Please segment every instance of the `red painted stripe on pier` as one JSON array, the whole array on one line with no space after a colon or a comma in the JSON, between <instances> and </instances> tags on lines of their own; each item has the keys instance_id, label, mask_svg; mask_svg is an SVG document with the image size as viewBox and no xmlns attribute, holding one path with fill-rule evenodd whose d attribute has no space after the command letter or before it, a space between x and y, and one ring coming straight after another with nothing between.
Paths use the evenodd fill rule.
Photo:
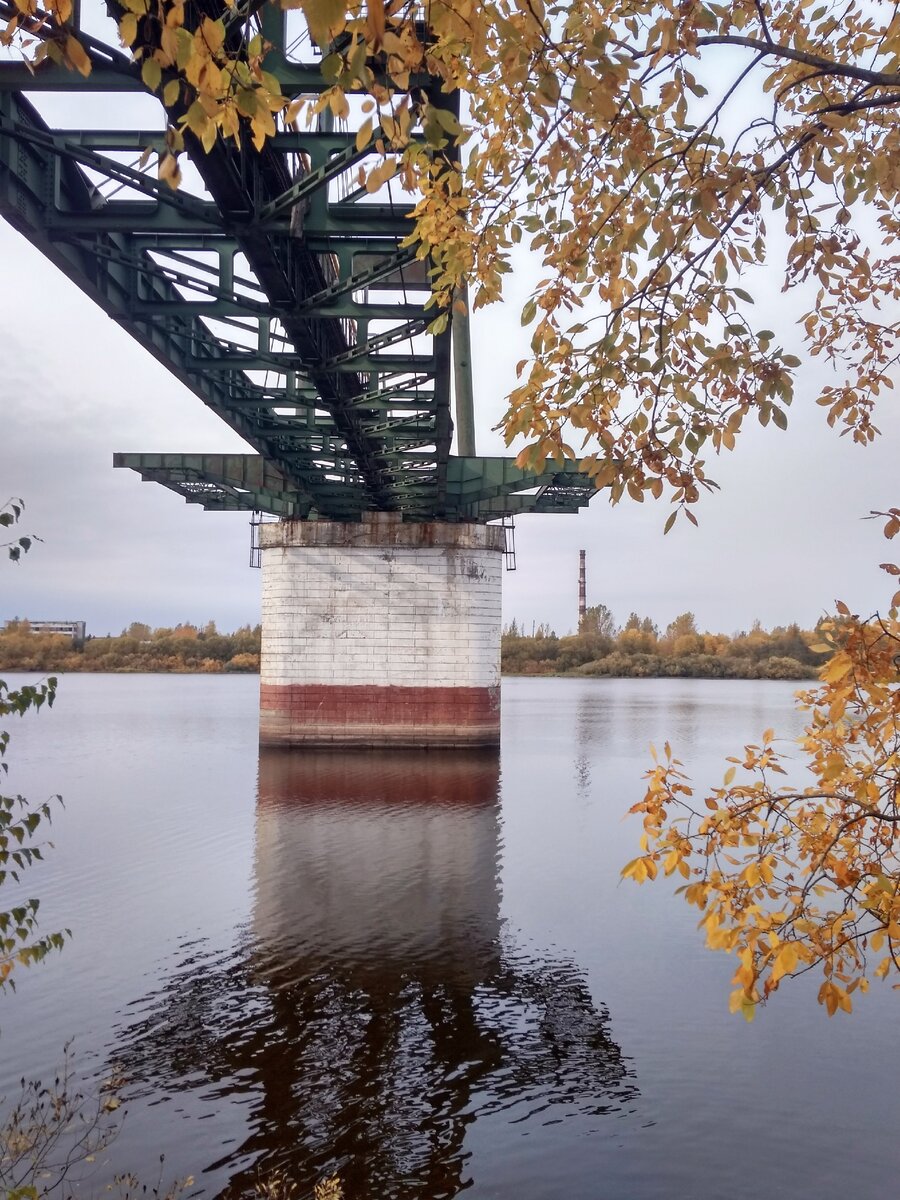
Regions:
<instances>
[{"instance_id":1,"label":"red painted stripe on pier","mask_svg":"<svg viewBox=\"0 0 900 1200\"><path fill-rule=\"evenodd\" d=\"M500 716L500 688L418 687L359 685L260 685L260 739L263 745L317 744L400 745L495 745L499 740Z\"/></svg>"}]
</instances>

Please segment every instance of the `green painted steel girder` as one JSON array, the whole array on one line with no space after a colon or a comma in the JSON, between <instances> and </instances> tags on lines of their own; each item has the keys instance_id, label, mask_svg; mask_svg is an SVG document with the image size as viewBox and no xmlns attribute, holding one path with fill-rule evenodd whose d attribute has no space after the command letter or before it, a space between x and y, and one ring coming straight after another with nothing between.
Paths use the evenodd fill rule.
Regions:
<instances>
[{"instance_id":1,"label":"green painted steel girder","mask_svg":"<svg viewBox=\"0 0 900 1200\"><path fill-rule=\"evenodd\" d=\"M239 147L221 138L207 154L188 132L184 145L200 185L173 191L156 177L156 157L165 151L164 125L178 116L161 108L159 128L53 128L40 112L43 93L71 92L74 112L82 93L147 94L131 56L81 32L93 69L87 78L46 61L33 73L17 63L0 63L0 214L250 445L252 455L116 455L116 465L130 467L207 509L260 510L278 516L354 519L367 510L399 511L410 519L487 520L517 511L574 511L595 493L593 485L570 464L529 475L504 458L451 457L451 325L436 337L429 333L430 266L407 241L412 205L396 185L369 197L356 177L373 144L357 146L355 128L337 128L326 114L315 130L280 130L258 152L246 136ZM236 38L262 33L273 48L265 63L287 96L324 90L317 49L307 44L302 63L288 59L284 13L274 4L261 5L238 27L225 0L203 0L203 14L224 16ZM447 107L457 98L440 95L436 81L420 77L408 85ZM0 21L14 14L12 0L0 0ZM200 8L187 11L188 24L198 21ZM50 23L38 36L53 36Z\"/></svg>"},{"instance_id":2,"label":"green painted steel girder","mask_svg":"<svg viewBox=\"0 0 900 1200\"><path fill-rule=\"evenodd\" d=\"M397 271L412 252L398 248L409 228L404 212L391 219L380 205L378 238L366 230L364 217L339 225L347 234L328 256L310 249L308 237L293 238L289 225L262 233L252 219L225 216L221 205L182 195L172 203L153 178L110 159L106 173L111 185L145 189L137 201L113 201L116 219L106 228L103 197L85 172L99 173L108 161L96 147L114 140L104 135L92 140L49 129L28 100L9 92L0 94L0 213L6 217L273 464L293 474L292 482L326 513L335 499L331 482L314 462L286 455L284 410L316 408L329 415L334 432L342 437L359 469L362 508L399 507L402 499L392 486L392 462L403 448L423 445L421 431L396 430L388 443L372 418L413 397L431 416L431 441L437 442L440 411L450 400L435 352L396 353L414 337L422 341L427 320L422 304L412 304L404 295L370 304L359 286L383 280L398 286ZM266 292L247 252L260 237L272 284L289 290L275 300ZM438 505L440 480L436 475L433 502ZM306 416L295 418L301 437ZM332 136L322 143L330 150L337 142ZM320 245L329 245L326 222Z\"/></svg>"},{"instance_id":3,"label":"green painted steel girder","mask_svg":"<svg viewBox=\"0 0 900 1200\"><path fill-rule=\"evenodd\" d=\"M199 503L206 507L260 510L284 517L298 516L309 510L312 500L308 494L295 492L284 475L260 455L241 455L115 454L113 466L135 469L145 481L160 482L192 503Z\"/></svg>"},{"instance_id":4,"label":"green painted steel girder","mask_svg":"<svg viewBox=\"0 0 900 1200\"><path fill-rule=\"evenodd\" d=\"M213 509L227 508L260 511L283 517L330 516L357 520L363 511L352 491L334 484L334 510L321 511L309 497L291 493L287 479L256 455L116 454L113 466L134 469L146 480L157 482L183 496L186 500ZM446 519L486 521L517 513L536 512L575 512L587 505L597 489L590 479L571 464L548 464L540 473L517 468L512 460L500 457L450 457L448 462ZM427 503L432 487L433 462L429 456L404 455L398 468L396 486L403 491L414 510L406 514L423 519L432 516Z\"/></svg>"}]
</instances>

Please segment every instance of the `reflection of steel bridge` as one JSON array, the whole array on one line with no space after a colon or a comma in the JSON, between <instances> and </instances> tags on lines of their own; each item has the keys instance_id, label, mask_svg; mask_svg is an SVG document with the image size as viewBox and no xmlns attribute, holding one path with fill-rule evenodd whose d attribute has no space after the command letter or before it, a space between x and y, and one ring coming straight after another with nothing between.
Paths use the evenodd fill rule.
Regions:
<instances>
[{"instance_id":1,"label":"reflection of steel bridge","mask_svg":"<svg viewBox=\"0 0 900 1200\"><path fill-rule=\"evenodd\" d=\"M240 148L220 138L209 153L187 132L184 180L177 193L156 178L156 158L165 148L164 124L180 114L162 111L155 129L146 127L147 92L130 57L91 35L113 25L100 12L91 24L85 1L81 38L93 65L87 78L45 60L34 72L14 61L0 62L0 213L257 451L246 455L122 454L115 461L209 509L259 510L284 517L356 518L364 511L397 511L410 519L485 520L526 511L577 511L596 490L573 464L529 474L506 459L475 457L466 317L436 336L428 333L428 265L407 245L410 206L389 183L371 196L359 182L360 164L373 147L356 148L356 131L323 119L314 131L280 130L258 153L245 137ZM271 2L248 15L230 25L231 49L260 30L273 47L265 63L288 97L317 94L325 87L313 47L300 38L305 63L292 58L285 14ZM86 127L99 96L106 96L111 128ZM198 0L192 20L230 12L220 0ZM50 121L61 110L51 92L70 95L74 120ZM452 455L451 379L454 375L459 455ZM8 0L0 0L0 22L17 11ZM453 103L435 89L434 103Z\"/></svg>"}]
</instances>

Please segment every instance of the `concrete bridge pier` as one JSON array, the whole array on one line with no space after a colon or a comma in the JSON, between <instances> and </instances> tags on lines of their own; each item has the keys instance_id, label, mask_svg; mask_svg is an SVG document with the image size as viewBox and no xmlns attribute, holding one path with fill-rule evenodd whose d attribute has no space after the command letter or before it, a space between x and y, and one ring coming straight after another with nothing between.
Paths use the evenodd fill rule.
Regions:
<instances>
[{"instance_id":1,"label":"concrete bridge pier","mask_svg":"<svg viewBox=\"0 0 900 1200\"><path fill-rule=\"evenodd\" d=\"M373 513L356 522L286 520L261 526L262 628L260 743L266 746L496 746L500 739L500 682L501 574L504 534L500 527L465 523L404 522L398 513Z\"/></svg>"}]
</instances>

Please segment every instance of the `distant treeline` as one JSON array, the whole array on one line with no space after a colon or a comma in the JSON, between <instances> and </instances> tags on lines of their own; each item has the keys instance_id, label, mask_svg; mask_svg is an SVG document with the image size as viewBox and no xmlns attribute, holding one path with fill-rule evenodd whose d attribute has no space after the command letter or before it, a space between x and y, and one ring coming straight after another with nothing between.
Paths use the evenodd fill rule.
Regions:
<instances>
[{"instance_id":1,"label":"distant treeline","mask_svg":"<svg viewBox=\"0 0 900 1200\"><path fill-rule=\"evenodd\" d=\"M23 621L12 621L0 630L0 670L98 672L259 672L261 626L244 626L229 634L219 634L213 621L200 628L189 624L153 629L146 624L134 622L118 636L88 637L82 648L76 649L69 637L34 631Z\"/></svg>"},{"instance_id":2,"label":"distant treeline","mask_svg":"<svg viewBox=\"0 0 900 1200\"><path fill-rule=\"evenodd\" d=\"M588 609L577 634L559 637L547 626L537 626L529 635L520 630L515 621L503 631L501 658L503 673L523 675L560 675L634 677L684 677L754 679L806 679L815 677L828 654L811 649L823 639L814 631L804 631L796 624L765 631L757 621L750 631L730 635L699 632L693 612L681 613L661 632L652 619L632 613L620 629L608 607L601 605Z\"/></svg>"},{"instance_id":3,"label":"distant treeline","mask_svg":"<svg viewBox=\"0 0 900 1200\"><path fill-rule=\"evenodd\" d=\"M604 604L587 610L578 634L559 637L545 625L535 627L529 636L514 622L502 631L501 666L504 674L640 677L668 676L718 678L813 679L827 655L811 648L822 640L815 631L802 631L797 624L765 631L757 621L750 631L729 635L698 632L693 613L682 613L661 632L652 619L632 613L621 629ZM200 628L190 624L155 629L136 621L118 636L88 637L82 648L75 648L69 637L32 631L25 621L12 621L0 630L0 670L95 672L259 672L261 628L244 626L229 634L219 633L213 621Z\"/></svg>"}]
</instances>

